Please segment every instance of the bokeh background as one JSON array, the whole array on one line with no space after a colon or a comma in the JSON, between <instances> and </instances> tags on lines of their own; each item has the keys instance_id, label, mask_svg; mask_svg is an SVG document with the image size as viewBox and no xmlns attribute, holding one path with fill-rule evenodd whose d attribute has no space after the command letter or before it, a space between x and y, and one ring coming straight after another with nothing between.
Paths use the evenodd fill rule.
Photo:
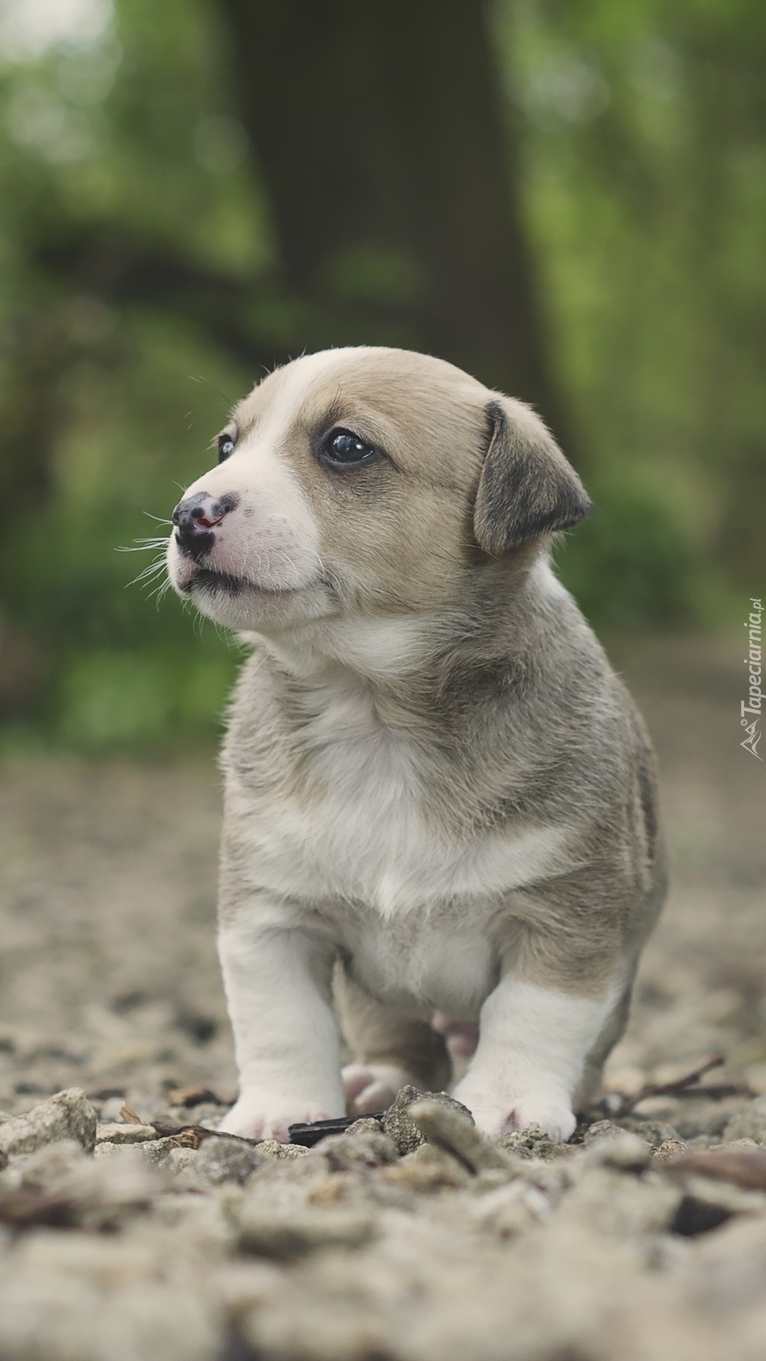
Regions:
<instances>
[{"instance_id":1,"label":"bokeh background","mask_svg":"<svg viewBox=\"0 0 766 1361\"><path fill-rule=\"evenodd\" d=\"M759 594L766 459L766 7L757 0L191 0L0 0L0 448L4 517L0 548L0 706L5 749L52 744L91 753L165 748L213 738L238 655L237 646L157 592L161 576L130 583L159 556L156 546L179 492L211 462L208 446L232 403L277 361L332 344L390 342L441 354L488 382L536 404L585 478L599 510L558 551L559 570L603 636L714 633L742 625L748 596Z\"/></svg>"}]
</instances>

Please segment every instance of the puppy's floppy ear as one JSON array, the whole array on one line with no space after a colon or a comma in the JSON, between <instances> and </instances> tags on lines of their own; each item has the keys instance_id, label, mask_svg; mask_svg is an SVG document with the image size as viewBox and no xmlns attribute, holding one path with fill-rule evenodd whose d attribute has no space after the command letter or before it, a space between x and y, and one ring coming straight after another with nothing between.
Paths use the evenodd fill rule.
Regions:
<instances>
[{"instance_id":1,"label":"puppy's floppy ear","mask_svg":"<svg viewBox=\"0 0 766 1361\"><path fill-rule=\"evenodd\" d=\"M531 409L519 403L495 399L485 408L490 427L489 442L478 486L474 508L474 533L479 546L491 556L500 556L532 537L573 526L589 513L592 504L581 482L544 425Z\"/></svg>"}]
</instances>

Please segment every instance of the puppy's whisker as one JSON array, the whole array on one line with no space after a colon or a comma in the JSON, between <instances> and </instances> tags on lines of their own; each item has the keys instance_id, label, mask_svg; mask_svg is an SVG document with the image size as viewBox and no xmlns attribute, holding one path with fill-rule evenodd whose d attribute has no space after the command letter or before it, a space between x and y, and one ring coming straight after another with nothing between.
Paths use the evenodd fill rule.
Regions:
<instances>
[{"instance_id":1,"label":"puppy's whisker","mask_svg":"<svg viewBox=\"0 0 766 1361\"><path fill-rule=\"evenodd\" d=\"M229 409L233 404L232 399L225 394L218 386L205 376L188 375L190 381L194 382L201 385L206 385L210 387L221 396Z\"/></svg>"},{"instance_id":2,"label":"puppy's whisker","mask_svg":"<svg viewBox=\"0 0 766 1361\"><path fill-rule=\"evenodd\" d=\"M165 561L164 557L157 559L144 568L137 576L127 583L125 589L131 586L144 582L151 581L165 571Z\"/></svg>"},{"instance_id":3,"label":"puppy's whisker","mask_svg":"<svg viewBox=\"0 0 766 1361\"><path fill-rule=\"evenodd\" d=\"M154 598L158 610L161 602L170 588L172 584L168 576L166 579L148 593L148 599Z\"/></svg>"},{"instance_id":4,"label":"puppy's whisker","mask_svg":"<svg viewBox=\"0 0 766 1361\"><path fill-rule=\"evenodd\" d=\"M128 546L122 545L116 547L115 551L122 553L139 552L144 552L159 548L165 548L168 542L167 538L163 537L136 539L133 545Z\"/></svg>"},{"instance_id":5,"label":"puppy's whisker","mask_svg":"<svg viewBox=\"0 0 766 1361\"><path fill-rule=\"evenodd\" d=\"M148 564L136 577L134 581L140 581L152 577L160 572L164 569L164 559L155 559L152 563Z\"/></svg>"}]
</instances>

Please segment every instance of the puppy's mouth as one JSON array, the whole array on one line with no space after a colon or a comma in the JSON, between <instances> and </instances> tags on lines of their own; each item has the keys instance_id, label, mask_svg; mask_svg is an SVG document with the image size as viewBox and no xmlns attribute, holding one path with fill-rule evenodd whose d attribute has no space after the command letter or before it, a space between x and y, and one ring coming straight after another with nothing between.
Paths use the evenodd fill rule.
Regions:
<instances>
[{"instance_id":1,"label":"puppy's mouth","mask_svg":"<svg viewBox=\"0 0 766 1361\"><path fill-rule=\"evenodd\" d=\"M286 587L280 588L263 586L248 579L209 568L197 567L187 579L179 583L179 588L182 593L190 595L196 590L212 591L234 597L247 593L276 597L294 593L293 588Z\"/></svg>"}]
</instances>

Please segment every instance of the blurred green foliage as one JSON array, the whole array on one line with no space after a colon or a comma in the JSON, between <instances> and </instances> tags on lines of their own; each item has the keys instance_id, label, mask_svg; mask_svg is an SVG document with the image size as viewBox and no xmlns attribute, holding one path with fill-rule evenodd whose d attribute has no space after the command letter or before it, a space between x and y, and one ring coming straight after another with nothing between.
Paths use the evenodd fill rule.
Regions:
<instances>
[{"instance_id":1,"label":"blurred green foliage","mask_svg":"<svg viewBox=\"0 0 766 1361\"><path fill-rule=\"evenodd\" d=\"M162 551L118 552L143 538L161 539L178 492L210 464L208 445L230 406L258 377L227 337L226 289L214 299L215 325L183 304L183 281L171 300L149 280L110 299L65 259L67 239L97 228L118 259L132 235L188 269L255 290L247 314L250 337L301 351L312 326L299 302L282 299L270 283L279 246L230 86L231 49L224 16L214 0L117 0L8 0L0 10L0 317L0 412L6 516L3 543L0 692L7 743L36 736L94 751L117 746L161 746L214 733L239 656L237 644L191 616L174 597L151 598L161 579L129 584ZM507 118L518 143L522 204L539 271L549 347L579 435L581 467L598 512L556 551L560 571L597 627L606 630L721 624L741 594L756 593L764 483L766 284L763 226L766 207L766 8L755 0L502 0L491 12ZM389 292L403 286L384 261L358 254L336 287Z\"/></svg>"},{"instance_id":2,"label":"blurred green foliage","mask_svg":"<svg viewBox=\"0 0 766 1361\"><path fill-rule=\"evenodd\" d=\"M722 622L763 577L762 516L766 486L766 387L762 380L766 355L766 9L755 0L598 0L574 4L521 0L498 10L500 43L508 94L520 112L527 212L547 285L549 332L585 438L585 476L600 511L558 554L563 575L598 626L618 627Z\"/></svg>"}]
</instances>

